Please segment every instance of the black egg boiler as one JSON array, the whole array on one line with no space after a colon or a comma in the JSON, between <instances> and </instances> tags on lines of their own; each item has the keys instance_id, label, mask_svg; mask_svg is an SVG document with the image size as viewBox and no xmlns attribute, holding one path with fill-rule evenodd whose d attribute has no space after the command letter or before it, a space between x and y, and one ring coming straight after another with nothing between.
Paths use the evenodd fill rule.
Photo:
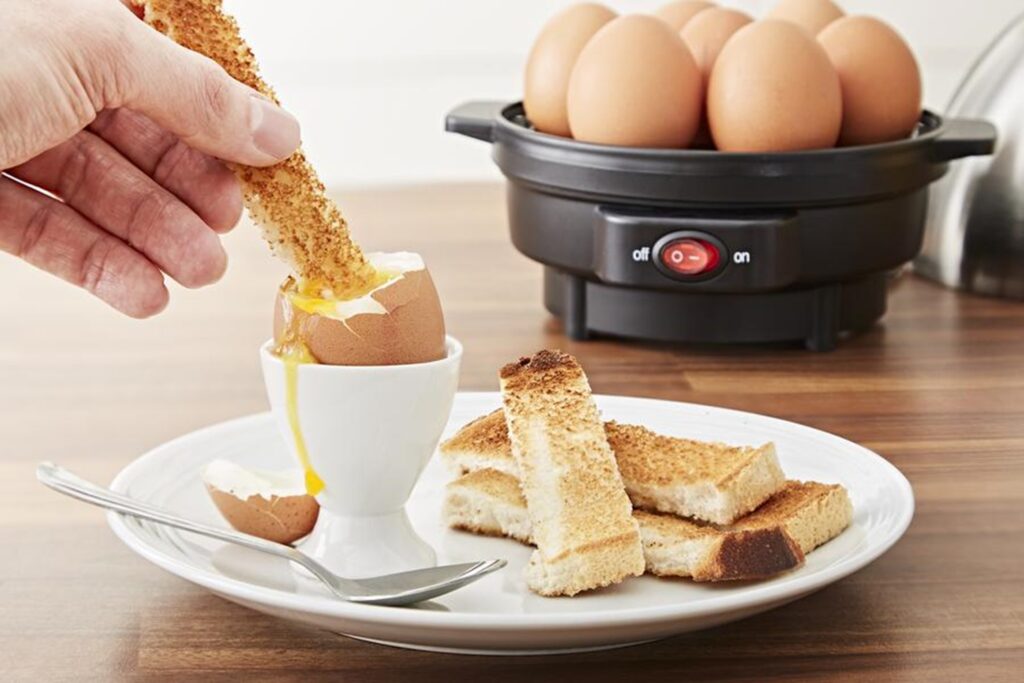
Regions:
<instances>
[{"instance_id":1,"label":"black egg boiler","mask_svg":"<svg viewBox=\"0 0 1024 683\"><path fill-rule=\"evenodd\" d=\"M922 245L928 185L942 176L953 159L992 153L997 132L989 122L945 119L924 111L914 137L882 144L786 153L725 153L712 150L643 149L590 144L534 131L525 117L521 103L475 102L456 107L447 117L446 130L492 143L492 157L508 180L507 205L512 242L521 253L544 265L544 305L563 321L567 335L578 340L595 334L663 341L703 343L800 341L812 350L832 350L841 336L868 329L886 310L887 273L915 258Z\"/></svg>"}]
</instances>

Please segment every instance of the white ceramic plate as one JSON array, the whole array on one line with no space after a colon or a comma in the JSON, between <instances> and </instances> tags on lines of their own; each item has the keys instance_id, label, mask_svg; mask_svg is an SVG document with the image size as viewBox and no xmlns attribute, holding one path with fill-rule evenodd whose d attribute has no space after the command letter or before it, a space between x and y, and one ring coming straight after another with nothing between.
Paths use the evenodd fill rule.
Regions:
<instances>
[{"instance_id":1,"label":"white ceramic plate","mask_svg":"<svg viewBox=\"0 0 1024 683\"><path fill-rule=\"evenodd\" d=\"M415 529L436 549L440 563L503 557L510 562L506 568L466 588L421 606L402 608L350 604L330 598L322 588L284 562L241 548L110 513L109 521L116 534L134 551L162 568L237 603L271 614L358 638L418 649L484 653L521 653L595 649L632 644L723 624L780 606L845 577L878 558L902 536L912 519L914 503L911 487L899 471L875 453L836 436L782 420L713 407L636 398L597 396L604 418L640 424L665 434L746 444L774 441L787 477L841 483L849 490L855 511L853 527L808 556L805 567L765 582L702 586L686 580L641 577L612 588L572 598L541 598L527 591L521 574L531 550L509 540L479 537L446 529L439 518L443 487L450 476L437 458L431 462L407 506ZM292 465L268 413L222 423L173 440L143 456L119 473L112 488L202 521L223 524L200 482L199 467L214 458L226 458L245 465L283 469ZM493 393L462 393L457 396L446 436L469 420L497 408L500 396Z\"/></svg>"}]
</instances>

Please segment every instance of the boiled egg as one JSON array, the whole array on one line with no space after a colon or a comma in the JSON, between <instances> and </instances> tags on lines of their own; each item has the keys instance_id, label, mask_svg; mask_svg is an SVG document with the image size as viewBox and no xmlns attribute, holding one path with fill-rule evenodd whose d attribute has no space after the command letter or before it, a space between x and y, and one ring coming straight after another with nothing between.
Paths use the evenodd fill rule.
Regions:
<instances>
[{"instance_id":1,"label":"boiled egg","mask_svg":"<svg viewBox=\"0 0 1024 683\"><path fill-rule=\"evenodd\" d=\"M524 107L527 117L537 130L554 135L569 136L570 132L566 108L566 98L570 75L580 53L592 36L603 26L615 17L616 13L602 5L594 3L582 3L568 7L551 18L545 25L534 43L527 60L524 82Z\"/></svg>"},{"instance_id":2,"label":"boiled egg","mask_svg":"<svg viewBox=\"0 0 1024 683\"><path fill-rule=\"evenodd\" d=\"M661 7L655 11L655 16L663 20L674 30L678 32L684 28L690 20L705 10L715 7L714 3L700 0L677 0Z\"/></svg>"},{"instance_id":3,"label":"boiled egg","mask_svg":"<svg viewBox=\"0 0 1024 683\"><path fill-rule=\"evenodd\" d=\"M230 525L238 531L279 543L289 544L309 534L315 526L319 512L319 506L315 498L306 494L302 471L272 471L246 468L226 460L213 460L202 469L201 477L212 501Z\"/></svg>"},{"instance_id":4,"label":"boiled egg","mask_svg":"<svg viewBox=\"0 0 1024 683\"><path fill-rule=\"evenodd\" d=\"M765 20L752 23L737 31L724 46L715 63L709 80L707 102L708 120L715 145L719 150L735 152L780 152L832 147L837 142L842 121L842 97L838 75L823 47L808 33L790 22L775 20Z\"/></svg>"},{"instance_id":5,"label":"boiled egg","mask_svg":"<svg viewBox=\"0 0 1024 683\"><path fill-rule=\"evenodd\" d=\"M700 72L694 59L681 37L662 20L647 15L626 15L613 20L598 31L581 52L571 75L567 99L568 117L572 136L579 141L612 145L671 148L686 147L693 139L700 121L703 90Z\"/></svg>"},{"instance_id":6,"label":"boiled egg","mask_svg":"<svg viewBox=\"0 0 1024 683\"><path fill-rule=\"evenodd\" d=\"M829 0L782 0L768 13L767 18L789 21L801 27L814 37L832 22L843 16L843 11L834 3Z\"/></svg>"},{"instance_id":7,"label":"boiled egg","mask_svg":"<svg viewBox=\"0 0 1024 683\"><path fill-rule=\"evenodd\" d=\"M869 144L901 139L908 136L914 129L920 117L922 92L921 74L913 53L900 34L881 20L865 16L848 16L834 22L818 35L818 40L829 56L839 76L843 101L843 116L840 143L846 145Z\"/></svg>"},{"instance_id":8,"label":"boiled egg","mask_svg":"<svg viewBox=\"0 0 1024 683\"><path fill-rule=\"evenodd\" d=\"M334 365L386 365L419 363L442 359L445 355L445 323L437 291L422 258L413 252L367 254L367 258L384 281L368 292L349 300L332 299L317 289L290 278L281 288L276 299L274 318L274 338L279 356L297 355L300 361Z\"/></svg>"},{"instance_id":9,"label":"boiled egg","mask_svg":"<svg viewBox=\"0 0 1024 683\"><path fill-rule=\"evenodd\" d=\"M754 20L750 16L740 11L718 7L701 12L688 22L680 33L692 53L702 74L705 86L709 77L713 66L726 42L740 29Z\"/></svg>"}]
</instances>

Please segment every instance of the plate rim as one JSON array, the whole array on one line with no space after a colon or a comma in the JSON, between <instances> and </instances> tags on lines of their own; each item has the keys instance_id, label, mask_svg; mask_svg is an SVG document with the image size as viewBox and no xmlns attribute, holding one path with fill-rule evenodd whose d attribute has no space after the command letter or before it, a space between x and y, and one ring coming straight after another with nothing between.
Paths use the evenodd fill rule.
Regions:
<instances>
[{"instance_id":1,"label":"plate rim","mask_svg":"<svg viewBox=\"0 0 1024 683\"><path fill-rule=\"evenodd\" d=\"M417 610L351 603L320 596L297 594L255 585L199 568L152 545L129 524L121 513L109 511L106 518L116 536L131 550L153 564L183 579L215 592L274 608L383 626L433 627L451 629L472 629L483 627L496 631L581 629L590 630L624 626L639 622L654 624L725 613L772 603L784 603L820 589L850 575L875 561L903 537L913 518L916 505L911 483L892 463L870 449L835 434L802 424L766 415L711 405L651 398L603 394L595 394L596 400L656 402L663 408L671 406L710 410L736 418L753 417L777 426L807 430L835 439L867 456L885 471L900 491L898 514L886 534L864 550L797 581L785 584L764 583L730 595L715 596L697 604L677 603L664 605L558 613L499 613ZM131 482L147 469L148 461L157 459L166 451L181 447L182 442L204 439L209 433L272 420L271 412L265 411L222 421L185 433L151 448L120 470L110 485L114 491L124 493ZM457 397L465 399L498 399L499 392L459 391Z\"/></svg>"}]
</instances>

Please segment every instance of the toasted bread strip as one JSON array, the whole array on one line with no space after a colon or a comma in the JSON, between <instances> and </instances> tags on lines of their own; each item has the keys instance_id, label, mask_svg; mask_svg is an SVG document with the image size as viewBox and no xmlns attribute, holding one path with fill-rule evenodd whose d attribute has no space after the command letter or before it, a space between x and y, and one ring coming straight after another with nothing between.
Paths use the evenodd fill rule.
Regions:
<instances>
[{"instance_id":1,"label":"toasted bread strip","mask_svg":"<svg viewBox=\"0 0 1024 683\"><path fill-rule=\"evenodd\" d=\"M254 222L262 228L264 237L275 253L286 261L304 281L332 290L333 295L343 299L368 291L377 283L378 276L358 246L351 240L346 222L339 209L326 195L324 186L301 150L280 164L265 168L236 165L232 167L243 188L245 203ZM213 59L235 78L277 103L277 98L271 87L260 77L253 52L242 37L237 22L222 12L222 0L131 0L132 4L143 9L145 22L183 46Z\"/></svg>"},{"instance_id":2,"label":"toasted bread strip","mask_svg":"<svg viewBox=\"0 0 1024 683\"><path fill-rule=\"evenodd\" d=\"M450 438L440 444L439 451L441 458L454 473L463 474L483 469L490 469L507 473L518 479L519 469L512 452L504 410L500 408L465 424Z\"/></svg>"},{"instance_id":3,"label":"toasted bread strip","mask_svg":"<svg viewBox=\"0 0 1024 683\"><path fill-rule=\"evenodd\" d=\"M644 509L681 515L717 524L730 524L759 506L783 486L785 478L771 442L758 448L731 446L659 435L643 427L609 422L606 427L610 445L616 453L618 463L634 505Z\"/></svg>"},{"instance_id":4,"label":"toasted bread strip","mask_svg":"<svg viewBox=\"0 0 1024 683\"><path fill-rule=\"evenodd\" d=\"M730 527L716 527L669 515L635 511L634 515L639 523L647 572L661 576L690 577L697 581L715 581L766 578L801 565L805 554L841 533L851 522L852 509L843 486L790 481L775 496L757 510ZM448 484L443 511L444 519L449 526L479 534L509 537L524 543L532 543L529 514L517 480L507 473L486 469L465 474Z\"/></svg>"},{"instance_id":5,"label":"toasted bread strip","mask_svg":"<svg viewBox=\"0 0 1024 683\"><path fill-rule=\"evenodd\" d=\"M853 515L852 504L845 488L840 485L814 482L787 481L783 489L755 511L737 522L733 527L739 529L751 529L775 522L784 524L788 534L806 554L835 537L851 524Z\"/></svg>"},{"instance_id":6,"label":"toasted bread strip","mask_svg":"<svg viewBox=\"0 0 1024 683\"><path fill-rule=\"evenodd\" d=\"M537 549L527 570L527 583L533 591L545 596L568 595L620 582L627 577L643 574L644 563L638 527L631 513L632 508L607 440L583 370L574 358L561 352L545 351L505 366L499 375L513 453L519 469Z\"/></svg>"},{"instance_id":7,"label":"toasted bread strip","mask_svg":"<svg viewBox=\"0 0 1024 683\"><path fill-rule=\"evenodd\" d=\"M518 479L510 474L490 469L481 469L464 474L447 485L442 510L442 517L448 526L482 535L502 536L533 545L531 521Z\"/></svg>"},{"instance_id":8,"label":"toasted bread strip","mask_svg":"<svg viewBox=\"0 0 1024 683\"><path fill-rule=\"evenodd\" d=\"M606 422L605 429L628 494L635 506L654 511L667 512L718 524L729 524L754 509L779 490L785 480L772 444L766 444L758 448L733 447L718 443L703 442L659 435L643 427ZM469 423L440 446L441 457L457 472L468 472L485 467L519 476L502 410L498 410Z\"/></svg>"}]
</instances>

